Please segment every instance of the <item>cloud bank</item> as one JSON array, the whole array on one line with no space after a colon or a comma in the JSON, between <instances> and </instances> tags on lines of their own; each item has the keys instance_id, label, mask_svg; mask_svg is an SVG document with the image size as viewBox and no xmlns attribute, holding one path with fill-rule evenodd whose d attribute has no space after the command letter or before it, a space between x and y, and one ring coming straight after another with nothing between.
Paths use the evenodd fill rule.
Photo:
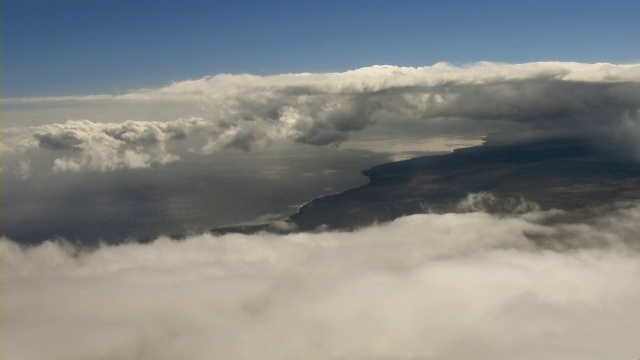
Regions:
<instances>
[{"instance_id":1,"label":"cloud bank","mask_svg":"<svg viewBox=\"0 0 640 360\"><path fill-rule=\"evenodd\" d=\"M181 119L161 120L112 119L108 124L87 119L35 126L11 133L3 142L3 151L11 153L39 150L50 151L70 150L54 160L53 171L99 170L106 171L124 167L145 167L177 160L180 155L167 151L168 143L189 142L191 150L205 154L228 148L247 150L284 140L319 146L340 145L352 134L383 124L396 129L396 135L410 135L417 121L423 124L428 135L430 122L435 120L494 121L498 124L518 124L518 134L510 127L492 129L489 139L495 141L510 141L514 138L566 134L604 137L627 144L630 151L638 151L636 144L640 136L640 65L625 65L546 62L513 65L485 62L461 67L443 63L417 68L377 66L339 73L313 74L309 73L262 76L225 74L175 83L160 89L145 89L117 96L96 96L5 100L12 106L28 106L41 103L75 104L90 103L108 104L113 107L158 104L173 104L185 112ZM465 126L451 128L449 136L466 135Z\"/></svg>"},{"instance_id":2,"label":"cloud bank","mask_svg":"<svg viewBox=\"0 0 640 360\"><path fill-rule=\"evenodd\" d=\"M105 246L93 251L83 251L55 241L24 249L7 238L2 240L3 319L2 356L13 359L274 359L293 358L316 359L570 359L637 358L640 315L640 254L636 235L640 232L640 206L629 204L583 223L562 222L562 213L530 211L520 215L499 217L483 213L415 215L351 233L326 233L280 236L271 234L211 236L194 236L180 242L162 238L148 245Z\"/></svg>"}]
</instances>

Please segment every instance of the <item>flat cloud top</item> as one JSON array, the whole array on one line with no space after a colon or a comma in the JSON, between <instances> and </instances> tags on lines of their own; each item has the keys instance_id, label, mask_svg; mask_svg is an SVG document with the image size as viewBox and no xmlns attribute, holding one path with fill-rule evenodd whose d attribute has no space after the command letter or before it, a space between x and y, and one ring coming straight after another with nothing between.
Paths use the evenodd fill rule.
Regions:
<instances>
[{"instance_id":1,"label":"flat cloud top","mask_svg":"<svg viewBox=\"0 0 640 360\"><path fill-rule=\"evenodd\" d=\"M521 80L541 77L558 80L588 82L640 82L640 64L615 64L603 63L589 64L573 62L537 62L521 64L513 64L481 62L464 66L455 66L445 62L441 62L431 66L417 67L402 67L390 65L379 65L338 73L298 73L263 76L247 74L222 74L195 80L179 81L158 89L142 89L120 95L98 95L3 99L10 102L78 100L93 101L113 99L128 99L147 100L175 96L193 97L200 96L211 98L238 95L248 88L262 91L310 86L315 86L315 90L326 93L373 92L395 87L434 86L445 84L485 84L495 82Z\"/></svg>"},{"instance_id":2,"label":"flat cloud top","mask_svg":"<svg viewBox=\"0 0 640 360\"><path fill-rule=\"evenodd\" d=\"M24 128L16 127L9 114L10 127L3 139L3 152L24 154L30 151L68 151L54 159L52 171L112 170L117 169L157 166L180 159L180 155L167 150L167 145L175 142L192 143L191 150L205 154L225 149L249 150L283 140L318 146L336 146L346 141L351 134L384 125L403 135L412 134L407 124L422 123L426 135L433 120L495 121L519 126L518 135L510 128L496 125L489 134L497 139L565 134L609 137L631 145L638 139L640 99L640 65L589 64L554 62L506 64L484 62L461 67L443 63L417 68L377 66L339 73L310 74L285 74L272 76L234 75L225 74L174 83L160 89L144 89L121 95L19 99L4 100L11 106L66 106L74 109L85 103L103 106L105 112L126 107L142 107L154 104L177 117L160 120L144 120L116 117L107 122L85 119L69 119L61 123L50 123ZM451 127L449 136L465 135L465 126ZM46 110L34 115L47 117Z\"/></svg>"}]
</instances>

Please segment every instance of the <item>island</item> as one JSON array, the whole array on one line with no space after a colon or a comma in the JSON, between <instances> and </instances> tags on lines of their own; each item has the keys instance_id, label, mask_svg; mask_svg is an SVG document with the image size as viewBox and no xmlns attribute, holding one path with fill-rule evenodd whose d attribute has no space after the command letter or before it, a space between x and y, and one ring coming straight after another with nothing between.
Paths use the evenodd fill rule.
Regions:
<instances>
[{"instance_id":1,"label":"island","mask_svg":"<svg viewBox=\"0 0 640 360\"><path fill-rule=\"evenodd\" d=\"M263 231L282 233L305 231L353 230L376 223L387 222L406 215L425 213L465 212L482 210L493 213L507 213L554 209L585 213L592 209L616 203L640 199L640 161L631 154L617 150L616 144L605 144L594 139L560 137L509 144L489 144L456 150L448 154L422 157L379 165L361 172L370 179L365 185L336 194L324 196L310 201L285 220L274 223L223 227L211 230L218 235L231 232L248 233ZM476 199L476 204L469 204L470 195Z\"/></svg>"}]
</instances>

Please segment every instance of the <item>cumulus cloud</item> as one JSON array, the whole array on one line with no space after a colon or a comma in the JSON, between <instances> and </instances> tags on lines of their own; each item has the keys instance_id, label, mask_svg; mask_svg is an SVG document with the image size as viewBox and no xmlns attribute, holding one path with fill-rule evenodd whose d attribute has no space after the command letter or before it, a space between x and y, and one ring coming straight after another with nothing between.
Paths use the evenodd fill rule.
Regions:
<instances>
[{"instance_id":1,"label":"cumulus cloud","mask_svg":"<svg viewBox=\"0 0 640 360\"><path fill-rule=\"evenodd\" d=\"M560 221L557 212L532 211L516 216L495 216L484 213L414 215L351 233L336 232L280 236L271 234L210 236L192 236L181 242L162 238L148 245L134 244L103 247L86 252L57 241L26 248L6 239L2 239L3 315L3 356L14 359L272 359L293 358L316 359L496 359L566 358L570 359L633 358L638 356L640 283L640 254L636 235L640 232L640 206L628 205L580 224Z\"/></svg>"},{"instance_id":2,"label":"cumulus cloud","mask_svg":"<svg viewBox=\"0 0 640 360\"><path fill-rule=\"evenodd\" d=\"M45 125L29 129L35 142L29 137L21 136L22 143L17 147L23 149L42 148L55 151L70 151L71 155L55 159L53 166L53 171L72 171L89 170L108 171L124 167L133 168L139 168L148 167L155 164L163 164L180 159L177 155L169 153L166 148L167 141L185 138L188 134L197 130L201 121L200 119L180 119L175 121L165 122L137 121L126 121L122 123L96 123L86 120L71 120L61 124Z\"/></svg>"},{"instance_id":3,"label":"cumulus cloud","mask_svg":"<svg viewBox=\"0 0 640 360\"><path fill-rule=\"evenodd\" d=\"M521 124L520 134L514 134L511 127L493 129L490 140L497 141L512 140L517 137L569 134L608 136L634 145L640 136L638 129L640 102L640 65L625 65L546 62L511 65L484 62L461 67L443 63L417 68L377 66L339 73L311 74L285 74L273 76L231 75L226 74L175 83L160 89L146 89L117 96L103 96L30 99L9 99L10 104L23 104L43 102L106 102L114 105L160 103L180 104L183 109L198 108L198 121L172 120L167 122L142 120L110 123L96 123L89 120L37 126L19 141L8 140L8 152L36 147L51 150L80 150L80 155L58 158L54 170L90 169L106 171L121 167L142 167L176 160L175 156L166 152L164 145L168 139L187 138L196 133L207 138L196 150L207 154L227 147L248 150L284 139L317 146L337 145L348 139L350 133L367 129L379 123L391 123L401 134L404 125L422 121L427 129L433 119L451 119ZM465 128L451 129L449 136L464 134Z\"/></svg>"},{"instance_id":4,"label":"cumulus cloud","mask_svg":"<svg viewBox=\"0 0 640 360\"><path fill-rule=\"evenodd\" d=\"M24 180L30 178L32 169L31 170L31 165L30 161L26 160L28 161L20 161L15 171L15 175Z\"/></svg>"}]
</instances>

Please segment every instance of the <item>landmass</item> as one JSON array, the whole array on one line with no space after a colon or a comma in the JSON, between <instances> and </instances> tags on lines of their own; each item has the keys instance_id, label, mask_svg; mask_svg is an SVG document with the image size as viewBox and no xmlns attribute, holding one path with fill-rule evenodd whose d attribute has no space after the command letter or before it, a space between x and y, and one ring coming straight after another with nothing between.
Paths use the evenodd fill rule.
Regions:
<instances>
[{"instance_id":1,"label":"landmass","mask_svg":"<svg viewBox=\"0 0 640 360\"><path fill-rule=\"evenodd\" d=\"M264 231L283 233L302 231L352 230L375 223L382 223L407 215L430 212L440 213L472 211L474 206L465 207L465 199L475 195L484 211L499 213L555 209L571 211L584 211L616 202L640 200L640 161L632 156L615 150L615 146L606 146L592 139L574 138L554 138L507 145L484 145L460 149L448 154L422 157L379 165L361 172L370 179L365 185L339 193L314 199L303 206L286 220L275 223L224 227L212 230L219 234L232 232L249 233Z\"/></svg>"}]
</instances>

